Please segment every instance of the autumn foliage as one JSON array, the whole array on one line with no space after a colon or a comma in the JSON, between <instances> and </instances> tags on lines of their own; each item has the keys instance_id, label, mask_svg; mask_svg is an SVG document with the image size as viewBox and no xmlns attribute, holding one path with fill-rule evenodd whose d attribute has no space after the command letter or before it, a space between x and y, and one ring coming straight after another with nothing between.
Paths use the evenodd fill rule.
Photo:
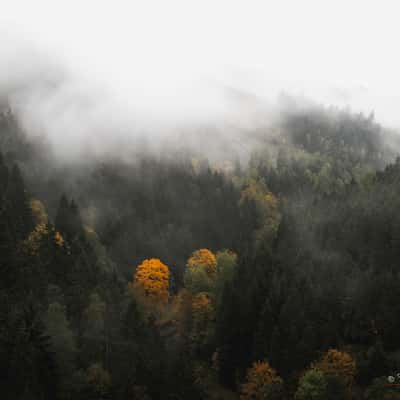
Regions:
<instances>
[{"instance_id":1,"label":"autumn foliage","mask_svg":"<svg viewBox=\"0 0 400 400\"><path fill-rule=\"evenodd\" d=\"M54 241L56 245L60 247L64 246L64 244L65 242L63 237L60 232L56 231L55 232L54 237Z\"/></svg>"},{"instance_id":2,"label":"autumn foliage","mask_svg":"<svg viewBox=\"0 0 400 400\"><path fill-rule=\"evenodd\" d=\"M313 368L322 372L326 375L333 375L338 377L343 380L346 385L348 389L351 389L356 373L356 363L349 354L345 352L341 352L335 349L331 349L326 353L324 354L320 360L312 365Z\"/></svg>"},{"instance_id":3,"label":"autumn foliage","mask_svg":"<svg viewBox=\"0 0 400 400\"><path fill-rule=\"evenodd\" d=\"M24 242L24 249L28 254L32 255L36 255L40 252L39 251L43 238L48 235L48 229L47 225L41 224L37 224L39 225L36 225L33 231L29 233L29 234L27 238Z\"/></svg>"},{"instance_id":4,"label":"autumn foliage","mask_svg":"<svg viewBox=\"0 0 400 400\"><path fill-rule=\"evenodd\" d=\"M192 331L190 336L193 342L198 345L200 344L205 345L209 341L213 334L213 323L215 319L215 310L213 305L207 293L199 293L193 297L192 304Z\"/></svg>"},{"instance_id":5,"label":"autumn foliage","mask_svg":"<svg viewBox=\"0 0 400 400\"><path fill-rule=\"evenodd\" d=\"M35 199L31 199L30 202L30 207L36 224L39 225L39 224L46 225L48 224L48 216L45 208L43 204L40 200Z\"/></svg>"},{"instance_id":6,"label":"autumn foliage","mask_svg":"<svg viewBox=\"0 0 400 400\"><path fill-rule=\"evenodd\" d=\"M134 285L144 291L145 296L155 301L164 303L168 301L169 297L169 268L158 259L154 258L144 260L137 268L134 280Z\"/></svg>"},{"instance_id":7,"label":"autumn foliage","mask_svg":"<svg viewBox=\"0 0 400 400\"><path fill-rule=\"evenodd\" d=\"M248 369L246 377L246 382L242 385L241 390L240 400L247 400L254 399L258 400L265 399L265 395L269 386L273 384L278 384L282 383L282 379L278 376L275 370L266 362L257 361L259 362L254 362L252 366Z\"/></svg>"},{"instance_id":8,"label":"autumn foliage","mask_svg":"<svg viewBox=\"0 0 400 400\"><path fill-rule=\"evenodd\" d=\"M193 311L201 313L211 307L211 302L207 294L204 293L200 293L194 297L192 304Z\"/></svg>"},{"instance_id":9,"label":"autumn foliage","mask_svg":"<svg viewBox=\"0 0 400 400\"><path fill-rule=\"evenodd\" d=\"M217 265L217 260L214 254L210 250L206 249L200 249L193 252L191 256L187 262L187 268L202 268L209 274L215 273Z\"/></svg>"}]
</instances>

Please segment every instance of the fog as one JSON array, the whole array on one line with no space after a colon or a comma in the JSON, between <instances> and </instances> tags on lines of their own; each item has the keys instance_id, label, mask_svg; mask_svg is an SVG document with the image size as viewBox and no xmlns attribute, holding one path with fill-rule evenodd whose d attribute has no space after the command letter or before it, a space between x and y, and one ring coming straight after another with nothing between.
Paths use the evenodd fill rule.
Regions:
<instances>
[{"instance_id":1,"label":"fog","mask_svg":"<svg viewBox=\"0 0 400 400\"><path fill-rule=\"evenodd\" d=\"M46 136L58 158L75 158L87 153L102 154L143 139L150 146L161 146L167 141L177 143L194 134L205 140L205 132L211 127L225 138L244 138L252 128L267 124L277 106L277 96L283 92L325 104L346 107L367 113L374 111L377 120L390 127L400 125L398 84L399 59L396 43L399 32L395 2L336 1L329 4L319 1L289 2L175 1L161 2L87 1L41 1L29 2L2 1L0 23L0 95L10 102L26 131L33 136ZM207 140L204 148L209 148L211 143Z\"/></svg>"}]
</instances>

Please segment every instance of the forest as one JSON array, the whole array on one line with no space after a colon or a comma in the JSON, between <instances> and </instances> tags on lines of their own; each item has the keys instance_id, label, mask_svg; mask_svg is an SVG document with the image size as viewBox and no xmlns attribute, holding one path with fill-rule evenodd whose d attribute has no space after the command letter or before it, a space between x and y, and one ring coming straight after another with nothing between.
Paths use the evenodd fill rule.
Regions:
<instances>
[{"instance_id":1,"label":"forest","mask_svg":"<svg viewBox=\"0 0 400 400\"><path fill-rule=\"evenodd\" d=\"M400 257L400 136L379 124L373 116L315 104L304 108L295 104L283 108L271 126L256 130L256 144L246 160L232 151L221 152L219 160L191 147L166 154L136 150L131 158L116 155L70 163L57 162L44 138L31 139L11 107L3 104L0 114L0 398L7 400L176 400L180 399L241 400L297 400L400 399L400 388L388 385L387 377L400 371L400 273L397 269Z\"/></svg>"}]
</instances>

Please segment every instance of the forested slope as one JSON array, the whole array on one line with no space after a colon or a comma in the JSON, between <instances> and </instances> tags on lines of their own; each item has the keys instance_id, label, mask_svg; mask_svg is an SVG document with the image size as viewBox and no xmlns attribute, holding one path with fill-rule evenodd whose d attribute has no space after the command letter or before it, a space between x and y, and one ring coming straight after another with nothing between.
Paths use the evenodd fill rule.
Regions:
<instances>
[{"instance_id":1,"label":"forested slope","mask_svg":"<svg viewBox=\"0 0 400 400\"><path fill-rule=\"evenodd\" d=\"M5 108L0 117L0 228L1 264L0 303L1 376L3 396L10 399L194 399L198 398L335 399L359 398L378 399L398 394L385 388L380 378L400 369L398 354L400 278L397 270L400 234L399 206L400 163L396 156L396 137L376 123L372 115L367 117L345 111L314 106L284 108L272 126L255 132L259 141L248 163L238 162L239 155L228 154L217 163L202 154L182 151L172 156L143 155L132 160L118 159L118 155L102 160L87 160L73 164L57 162L46 142L25 135L12 112Z\"/></svg>"}]
</instances>

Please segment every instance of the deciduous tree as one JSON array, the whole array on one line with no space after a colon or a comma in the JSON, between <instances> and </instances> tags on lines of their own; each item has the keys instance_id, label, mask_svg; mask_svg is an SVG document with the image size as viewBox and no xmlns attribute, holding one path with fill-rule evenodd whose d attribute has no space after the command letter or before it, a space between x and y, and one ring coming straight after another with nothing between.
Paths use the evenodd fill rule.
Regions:
<instances>
[{"instance_id":1,"label":"deciduous tree","mask_svg":"<svg viewBox=\"0 0 400 400\"><path fill-rule=\"evenodd\" d=\"M145 259L137 268L134 280L134 286L135 286L144 292L145 296L151 300L162 303L166 303L169 298L169 268L157 258Z\"/></svg>"},{"instance_id":2,"label":"deciduous tree","mask_svg":"<svg viewBox=\"0 0 400 400\"><path fill-rule=\"evenodd\" d=\"M210 250L206 249L200 249L193 252L191 256L187 262L187 268L200 268L205 270L210 275L215 273L217 265L217 260L214 254Z\"/></svg>"},{"instance_id":3,"label":"deciduous tree","mask_svg":"<svg viewBox=\"0 0 400 400\"><path fill-rule=\"evenodd\" d=\"M322 372L326 375L331 375L339 377L343 382L346 386L349 391L351 390L354 379L356 375L356 364L352 357L348 353L339 351L335 349L331 349L326 353L324 354L320 360L312 365L313 368L318 370Z\"/></svg>"},{"instance_id":4,"label":"deciduous tree","mask_svg":"<svg viewBox=\"0 0 400 400\"><path fill-rule=\"evenodd\" d=\"M269 386L273 384L282 383L282 379L278 376L275 370L266 362L258 361L259 362L254 362L252 366L248 369L246 377L246 381L241 387L240 400L262 400L267 399L266 394Z\"/></svg>"}]
</instances>

